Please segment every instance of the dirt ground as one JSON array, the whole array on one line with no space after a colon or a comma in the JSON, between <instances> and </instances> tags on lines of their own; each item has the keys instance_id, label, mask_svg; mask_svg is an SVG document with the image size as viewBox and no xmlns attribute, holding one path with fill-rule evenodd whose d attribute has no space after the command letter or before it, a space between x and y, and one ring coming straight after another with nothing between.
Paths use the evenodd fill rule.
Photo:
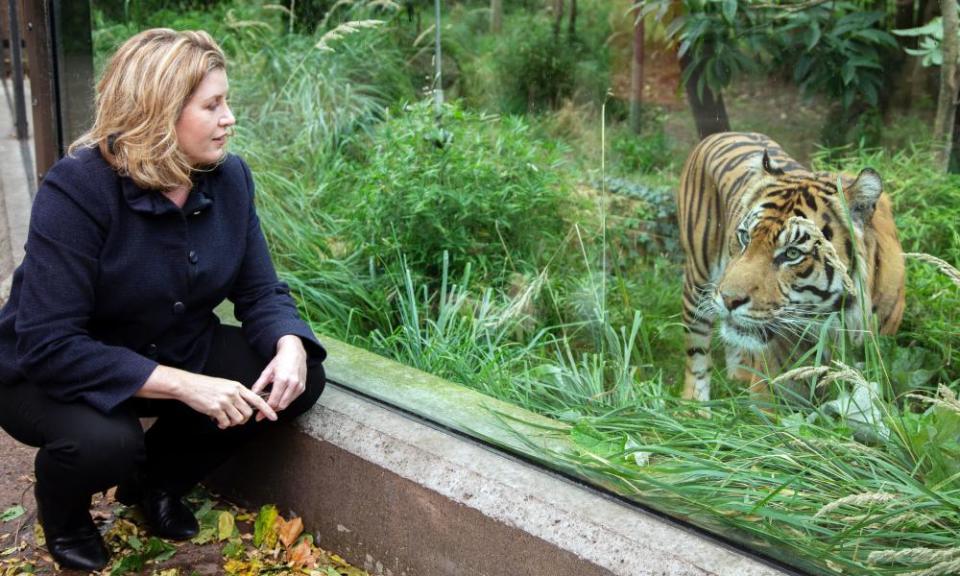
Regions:
<instances>
[{"instance_id":1,"label":"dirt ground","mask_svg":"<svg viewBox=\"0 0 960 576\"><path fill-rule=\"evenodd\" d=\"M26 510L25 514L16 519L0 523L0 548L3 552L0 561L5 569L15 558L33 563L36 569L35 574L61 574L65 576L86 574L82 571L68 570L56 571L52 561L45 548L36 544L34 529L36 521L36 506L33 494L33 462L36 449L22 445L0 430L0 512L21 504ZM177 544L177 552L171 559L159 565L150 565L142 572L148 574L154 571L178 568L183 575L194 573L204 576L226 573L222 570L221 545L214 543L199 545L188 543ZM106 529L114 520L117 506L110 497L98 496L92 509L94 518ZM12 548L17 551L8 554Z\"/></svg>"}]
</instances>

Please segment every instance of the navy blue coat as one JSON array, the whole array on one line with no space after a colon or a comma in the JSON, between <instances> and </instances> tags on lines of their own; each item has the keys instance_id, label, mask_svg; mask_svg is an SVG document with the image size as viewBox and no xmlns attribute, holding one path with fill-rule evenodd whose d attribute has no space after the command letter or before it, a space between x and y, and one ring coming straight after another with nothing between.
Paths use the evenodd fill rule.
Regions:
<instances>
[{"instance_id":1,"label":"navy blue coat","mask_svg":"<svg viewBox=\"0 0 960 576\"><path fill-rule=\"evenodd\" d=\"M277 280L254 206L254 186L249 167L234 154L212 171L197 173L194 186L182 210L158 192L141 189L129 178L119 176L94 147L61 159L46 175L34 201L24 261L15 272L9 301L0 312L0 383L27 379L62 401L82 400L106 413L133 395L145 382L158 363L196 372L203 368L218 320L212 310L227 297L235 304L235 312L252 347L265 358L273 358L277 339L291 333L302 338L310 356L321 361L327 354L298 314L287 285Z\"/></svg>"}]
</instances>

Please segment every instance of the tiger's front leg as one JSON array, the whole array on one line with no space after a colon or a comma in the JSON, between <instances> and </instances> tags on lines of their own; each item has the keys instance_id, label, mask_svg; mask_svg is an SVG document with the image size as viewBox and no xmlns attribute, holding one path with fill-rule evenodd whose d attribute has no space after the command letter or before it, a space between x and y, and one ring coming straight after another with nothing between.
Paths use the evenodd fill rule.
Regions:
<instances>
[{"instance_id":1,"label":"tiger's front leg","mask_svg":"<svg viewBox=\"0 0 960 576\"><path fill-rule=\"evenodd\" d=\"M685 329L685 341L686 361L683 399L706 401L710 399L710 380L712 364L710 353L712 330L715 317L702 302L705 297L704 283L695 280L696 272L688 267L685 271L683 317Z\"/></svg>"}]
</instances>

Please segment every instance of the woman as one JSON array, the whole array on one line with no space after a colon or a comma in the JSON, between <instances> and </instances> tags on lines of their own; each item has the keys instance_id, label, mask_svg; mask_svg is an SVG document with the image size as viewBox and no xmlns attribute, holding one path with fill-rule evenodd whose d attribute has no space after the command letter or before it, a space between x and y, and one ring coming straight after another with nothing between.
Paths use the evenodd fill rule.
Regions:
<instances>
[{"instance_id":1,"label":"woman","mask_svg":"<svg viewBox=\"0 0 960 576\"><path fill-rule=\"evenodd\" d=\"M45 176L35 200L23 264L15 272L11 296L0 316L0 426L19 441L39 448L35 462L38 514L51 555L61 566L91 570L105 567L109 556L88 511L92 494L118 484L117 500L141 505L153 535L186 540L198 532L197 522L180 497L269 421L287 421L311 408L324 388L323 349L297 312L287 286L277 279L255 211L250 170L241 159L225 152L234 118L228 103L225 55L207 33L153 29L132 37L114 54L99 83L95 124ZM243 328L221 327L212 309L228 297ZM142 416L159 417L145 434L139 421Z\"/></svg>"}]
</instances>

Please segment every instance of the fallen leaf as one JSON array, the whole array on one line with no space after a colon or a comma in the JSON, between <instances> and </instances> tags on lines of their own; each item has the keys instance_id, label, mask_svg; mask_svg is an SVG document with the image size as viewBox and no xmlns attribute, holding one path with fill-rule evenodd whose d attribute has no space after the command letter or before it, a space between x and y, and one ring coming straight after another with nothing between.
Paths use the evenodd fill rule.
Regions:
<instances>
[{"instance_id":1,"label":"fallen leaf","mask_svg":"<svg viewBox=\"0 0 960 576\"><path fill-rule=\"evenodd\" d=\"M243 541L239 538L232 538L223 548L221 552L222 556L227 559L235 559L240 558L243 554L244 550Z\"/></svg>"},{"instance_id":2,"label":"fallen leaf","mask_svg":"<svg viewBox=\"0 0 960 576\"><path fill-rule=\"evenodd\" d=\"M6 509L0 516L0 521L7 522L14 519L18 518L25 514L25 509L20 505L16 505Z\"/></svg>"},{"instance_id":3,"label":"fallen leaf","mask_svg":"<svg viewBox=\"0 0 960 576\"><path fill-rule=\"evenodd\" d=\"M296 540L303 530L303 523L301 517L296 517L288 521L284 522L280 525L279 534L279 541L288 549Z\"/></svg>"},{"instance_id":4,"label":"fallen leaf","mask_svg":"<svg viewBox=\"0 0 960 576\"><path fill-rule=\"evenodd\" d=\"M119 576L131 572L138 572L142 569L145 562L144 557L138 553L133 555L125 556L117 560L110 569L109 576Z\"/></svg>"},{"instance_id":5,"label":"fallen leaf","mask_svg":"<svg viewBox=\"0 0 960 576\"><path fill-rule=\"evenodd\" d=\"M44 547L46 543L44 533L41 525L37 521L34 525L33 533L34 531L34 542L37 547Z\"/></svg>"},{"instance_id":6,"label":"fallen leaf","mask_svg":"<svg viewBox=\"0 0 960 576\"><path fill-rule=\"evenodd\" d=\"M275 530L275 526L278 515L277 507L270 505L265 505L260 509L255 522L253 542L255 546L268 549L272 549L276 544L277 534Z\"/></svg>"},{"instance_id":7,"label":"fallen leaf","mask_svg":"<svg viewBox=\"0 0 960 576\"><path fill-rule=\"evenodd\" d=\"M232 559L225 562L224 569L226 573L236 576L257 576L260 572L262 565L256 558L248 562Z\"/></svg>"},{"instance_id":8,"label":"fallen leaf","mask_svg":"<svg viewBox=\"0 0 960 576\"><path fill-rule=\"evenodd\" d=\"M217 528L215 527L210 526L201 528L197 535L190 540L192 543L200 545L206 544L215 540L217 536Z\"/></svg>"},{"instance_id":9,"label":"fallen leaf","mask_svg":"<svg viewBox=\"0 0 960 576\"><path fill-rule=\"evenodd\" d=\"M235 526L235 520L233 515L227 511L223 511L219 513L218 524L218 540L223 541L231 537L233 534Z\"/></svg>"},{"instance_id":10,"label":"fallen leaf","mask_svg":"<svg viewBox=\"0 0 960 576\"><path fill-rule=\"evenodd\" d=\"M301 569L306 567L311 568L315 566L315 561L312 547L306 541L302 541L295 547L288 551L287 557L289 561L294 569Z\"/></svg>"}]
</instances>

